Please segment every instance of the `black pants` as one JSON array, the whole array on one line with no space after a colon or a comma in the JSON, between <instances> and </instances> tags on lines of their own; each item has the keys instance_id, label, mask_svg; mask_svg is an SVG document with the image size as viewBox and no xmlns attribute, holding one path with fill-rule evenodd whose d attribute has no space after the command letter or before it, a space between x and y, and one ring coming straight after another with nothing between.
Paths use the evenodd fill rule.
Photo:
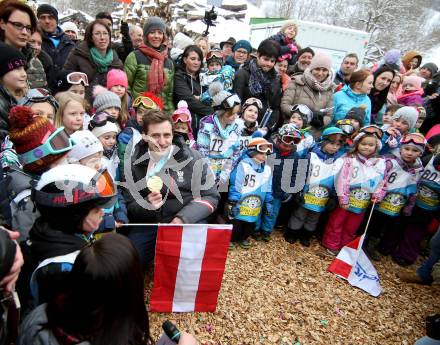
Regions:
<instances>
[{"instance_id":1,"label":"black pants","mask_svg":"<svg viewBox=\"0 0 440 345\"><path fill-rule=\"evenodd\" d=\"M256 227L256 223L254 222L252 223L234 219L235 220L232 220L233 227L233 231L232 235L231 242L239 242L245 240L254 232Z\"/></svg>"}]
</instances>

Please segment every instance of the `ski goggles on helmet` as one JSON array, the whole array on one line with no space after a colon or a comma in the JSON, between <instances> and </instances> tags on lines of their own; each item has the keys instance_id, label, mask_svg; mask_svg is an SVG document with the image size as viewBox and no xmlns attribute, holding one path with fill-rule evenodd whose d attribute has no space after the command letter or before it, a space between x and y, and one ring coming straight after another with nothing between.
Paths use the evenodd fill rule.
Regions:
<instances>
[{"instance_id":1,"label":"ski goggles on helmet","mask_svg":"<svg viewBox=\"0 0 440 345\"><path fill-rule=\"evenodd\" d=\"M72 148L75 143L74 141L67 133L64 129L64 127L60 127L52 133L49 130L41 141L41 145L29 151L19 155L19 158L23 165L30 164L40 159L49 155L54 155L64 153L68 151Z\"/></svg>"},{"instance_id":2,"label":"ski goggles on helmet","mask_svg":"<svg viewBox=\"0 0 440 345\"><path fill-rule=\"evenodd\" d=\"M59 107L59 103L57 101L49 92L49 91L43 88L36 88L34 89L30 89L25 96L19 103L21 105L30 106L31 104L38 103L48 102L49 103L54 107L55 111L57 111Z\"/></svg>"},{"instance_id":3,"label":"ski goggles on helmet","mask_svg":"<svg viewBox=\"0 0 440 345\"><path fill-rule=\"evenodd\" d=\"M272 143L262 143L251 146L248 146L248 150L249 149L252 151L256 151L260 153L262 153L271 154L273 151L273 147Z\"/></svg>"},{"instance_id":4,"label":"ski goggles on helmet","mask_svg":"<svg viewBox=\"0 0 440 345\"><path fill-rule=\"evenodd\" d=\"M427 143L427 142L424 136L418 133L409 133L402 137L402 138L400 142L401 145L409 144L413 143L412 144L425 147Z\"/></svg>"},{"instance_id":5,"label":"ski goggles on helmet","mask_svg":"<svg viewBox=\"0 0 440 345\"><path fill-rule=\"evenodd\" d=\"M69 84L77 85L83 83L84 86L89 86L88 78L86 74L82 72L70 72L66 77L66 79Z\"/></svg>"},{"instance_id":6,"label":"ski goggles on helmet","mask_svg":"<svg viewBox=\"0 0 440 345\"><path fill-rule=\"evenodd\" d=\"M58 193L47 193L40 190L33 190L33 200L40 205L52 207L64 207L68 205L76 205L84 202L101 199L110 200L116 196L116 188L113 179L108 171L104 170L105 171L100 171L92 178L88 184L77 182L72 183L73 185L66 184L66 190Z\"/></svg>"},{"instance_id":7,"label":"ski goggles on helmet","mask_svg":"<svg viewBox=\"0 0 440 345\"><path fill-rule=\"evenodd\" d=\"M141 106L141 104L144 108L149 109L158 109L158 107L157 105L151 98L143 96L139 96L134 100L133 104L133 108L137 108Z\"/></svg>"},{"instance_id":8,"label":"ski goggles on helmet","mask_svg":"<svg viewBox=\"0 0 440 345\"><path fill-rule=\"evenodd\" d=\"M345 133L343 134L349 135L353 134L355 132L355 128L352 123L350 119L341 119L343 120L338 120L336 123L336 127L340 129Z\"/></svg>"},{"instance_id":9,"label":"ski goggles on helmet","mask_svg":"<svg viewBox=\"0 0 440 345\"><path fill-rule=\"evenodd\" d=\"M313 116L313 113L311 109L307 106L303 104L294 104L291 109L291 112L292 114L296 112L306 116L309 117Z\"/></svg>"},{"instance_id":10,"label":"ski goggles on helmet","mask_svg":"<svg viewBox=\"0 0 440 345\"><path fill-rule=\"evenodd\" d=\"M375 136L380 140L381 140L383 136L383 132L381 128L376 125L371 125L363 127L360 130L361 133L371 134Z\"/></svg>"},{"instance_id":11,"label":"ski goggles on helmet","mask_svg":"<svg viewBox=\"0 0 440 345\"><path fill-rule=\"evenodd\" d=\"M222 101L220 106L216 108L218 108L228 110L233 109L236 105L240 105L241 103L241 101L238 95L236 94L231 94Z\"/></svg>"},{"instance_id":12,"label":"ski goggles on helmet","mask_svg":"<svg viewBox=\"0 0 440 345\"><path fill-rule=\"evenodd\" d=\"M301 139L300 137L289 135L284 135L280 137L280 139L284 144L288 145L292 145L292 146L297 144L300 143Z\"/></svg>"},{"instance_id":13,"label":"ski goggles on helmet","mask_svg":"<svg viewBox=\"0 0 440 345\"><path fill-rule=\"evenodd\" d=\"M249 98L244 102L243 107L244 108L249 106L252 105L256 106L259 110L261 110L263 109L263 105L261 101L262 100L260 100L256 98L252 97L253 98Z\"/></svg>"},{"instance_id":14,"label":"ski goggles on helmet","mask_svg":"<svg viewBox=\"0 0 440 345\"><path fill-rule=\"evenodd\" d=\"M191 118L190 115L184 113L180 113L178 114L174 114L172 115L172 119L173 123L182 122L182 123L186 123L190 122Z\"/></svg>"},{"instance_id":15,"label":"ski goggles on helmet","mask_svg":"<svg viewBox=\"0 0 440 345\"><path fill-rule=\"evenodd\" d=\"M223 60L223 54L220 50L217 49L209 51L207 55L206 56L206 61L209 62L211 60Z\"/></svg>"}]
</instances>

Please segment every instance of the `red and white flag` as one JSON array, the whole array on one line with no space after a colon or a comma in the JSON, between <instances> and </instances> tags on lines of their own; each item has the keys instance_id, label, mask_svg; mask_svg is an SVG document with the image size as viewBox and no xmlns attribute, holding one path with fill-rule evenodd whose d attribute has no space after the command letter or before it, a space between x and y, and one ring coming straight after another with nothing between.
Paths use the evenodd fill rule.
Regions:
<instances>
[{"instance_id":1,"label":"red and white flag","mask_svg":"<svg viewBox=\"0 0 440 345\"><path fill-rule=\"evenodd\" d=\"M333 261L328 268L329 271L347 280L351 285L359 288L367 292L371 295L375 297L379 296L382 291L378 274L376 270L362 248L365 235L362 235L351 242L342 248L337 256Z\"/></svg>"},{"instance_id":2,"label":"red and white flag","mask_svg":"<svg viewBox=\"0 0 440 345\"><path fill-rule=\"evenodd\" d=\"M195 224L174 225L170 224L159 224L157 233L153 288L150 299L150 310L157 312L215 312L220 289L226 261L232 230L232 225L225 224L221 225Z\"/></svg>"}]
</instances>

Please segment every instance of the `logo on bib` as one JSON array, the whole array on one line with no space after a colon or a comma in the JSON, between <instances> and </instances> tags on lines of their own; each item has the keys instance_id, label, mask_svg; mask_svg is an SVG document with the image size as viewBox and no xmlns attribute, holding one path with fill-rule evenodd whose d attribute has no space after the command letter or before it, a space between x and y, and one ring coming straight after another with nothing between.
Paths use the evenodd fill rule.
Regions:
<instances>
[{"instance_id":1,"label":"logo on bib","mask_svg":"<svg viewBox=\"0 0 440 345\"><path fill-rule=\"evenodd\" d=\"M349 201L349 205L352 207L360 209L365 209L368 205L370 201L370 193L367 191L360 188L355 188L350 191Z\"/></svg>"},{"instance_id":2,"label":"logo on bib","mask_svg":"<svg viewBox=\"0 0 440 345\"><path fill-rule=\"evenodd\" d=\"M249 216L254 217L258 216L261 210L262 203L260 197L256 195L248 195L241 201L240 208L240 215L245 216Z\"/></svg>"}]
</instances>

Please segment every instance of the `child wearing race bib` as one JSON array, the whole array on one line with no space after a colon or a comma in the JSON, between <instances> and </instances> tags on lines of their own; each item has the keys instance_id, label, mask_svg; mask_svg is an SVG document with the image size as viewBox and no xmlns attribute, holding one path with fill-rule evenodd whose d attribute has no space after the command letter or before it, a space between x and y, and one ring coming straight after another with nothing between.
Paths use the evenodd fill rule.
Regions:
<instances>
[{"instance_id":1,"label":"child wearing race bib","mask_svg":"<svg viewBox=\"0 0 440 345\"><path fill-rule=\"evenodd\" d=\"M376 203L382 200L384 192L385 166L385 160L377 155L381 147L381 138L383 134L382 130L373 124L360 129L360 133L354 138L353 146L353 150L343 158L343 164L341 170L336 179L336 189L339 200L339 205L331 214L325 230L322 243L329 253L336 256L339 250L354 239L357 231L362 222L365 212L371 201Z\"/></svg>"},{"instance_id":2,"label":"child wearing race bib","mask_svg":"<svg viewBox=\"0 0 440 345\"><path fill-rule=\"evenodd\" d=\"M397 248L392 255L394 261L400 265L405 266L409 265L415 262L418 256L420 249L420 244L427 232L428 226L435 218L439 219L440 209L440 153L435 153L431 156L429 155L423 158L422 161L425 167L418 185L418 191L415 206L411 216L406 223L403 236L400 241Z\"/></svg>"},{"instance_id":3,"label":"child wearing race bib","mask_svg":"<svg viewBox=\"0 0 440 345\"><path fill-rule=\"evenodd\" d=\"M234 247L233 243L237 242L243 249L248 249L250 245L248 238L255 230L257 220L263 211L268 215L271 215L273 211L272 203L273 199L272 194L272 169L266 164L267 156L273 152L273 145L265 139L261 137L256 137L251 140L246 151L237 166L233 171L231 175L228 199L229 203L229 216L232 220L233 230L230 249Z\"/></svg>"},{"instance_id":4,"label":"child wearing race bib","mask_svg":"<svg viewBox=\"0 0 440 345\"><path fill-rule=\"evenodd\" d=\"M400 150L394 153L385 156L387 171L387 179L385 189L385 198L378 204L377 204L371 218L367 239L364 243L366 252L371 259L377 261L381 258L379 252L386 254L390 254L397 246L402 234L402 216L410 216L416 200L417 185L422 175L423 170L423 166L420 158L425 149L426 141L422 135L417 133L410 133L403 137L400 142Z\"/></svg>"},{"instance_id":5,"label":"child wearing race bib","mask_svg":"<svg viewBox=\"0 0 440 345\"><path fill-rule=\"evenodd\" d=\"M273 165L272 192L273 198L273 209L272 214L268 215L267 213L263 212L256 225L257 230L255 236L257 240L262 240L266 242L270 241L270 236L276 223L281 206L290 201L293 195L303 188L306 174L305 170L301 171L301 167L298 167L298 157L296 153L296 145L301 141L301 134L294 124L284 124L272 138L272 142L274 149L274 157L276 164Z\"/></svg>"},{"instance_id":6,"label":"child wearing race bib","mask_svg":"<svg viewBox=\"0 0 440 345\"><path fill-rule=\"evenodd\" d=\"M241 102L237 94L233 94L223 89L221 83L215 82L210 85L209 91L213 99L214 109L216 110L214 114L202 118L200 122L200 128L197 137L197 144L198 150L203 156L208 158L212 169L215 175L215 182L220 185L220 192L227 192L228 181L230 173L236 165L241 153L240 148L240 139L241 135L237 121L237 113L239 112Z\"/></svg>"},{"instance_id":7,"label":"child wearing race bib","mask_svg":"<svg viewBox=\"0 0 440 345\"><path fill-rule=\"evenodd\" d=\"M293 123L301 133L301 142L296 145L296 151L299 158L305 158L310 150L314 145L315 141L313 137L309 132L310 128L309 125L313 118L313 114L312 110L303 104L296 104L292 106L291 115L288 121L289 123Z\"/></svg>"},{"instance_id":8,"label":"child wearing race bib","mask_svg":"<svg viewBox=\"0 0 440 345\"><path fill-rule=\"evenodd\" d=\"M261 113L263 109L262 103L259 99L255 98L248 98L242 106L240 119L238 117L237 121L241 135L240 140L240 150L242 151L246 149L251 139L253 134L257 131L261 132L258 126L258 117L262 115ZM265 132L261 134L266 134Z\"/></svg>"},{"instance_id":9,"label":"child wearing race bib","mask_svg":"<svg viewBox=\"0 0 440 345\"><path fill-rule=\"evenodd\" d=\"M346 137L341 129L334 127L329 127L324 130L320 142L314 146L307 156L307 178L305 186L301 194L301 199L299 207L295 209L289 220L288 227L285 233L285 238L289 243L293 243L299 238L301 244L308 247L310 244L310 240L317 226L321 214L326 208L327 203L334 192L334 181L342 166L343 160L337 158L341 156L340 149L345 143Z\"/></svg>"}]
</instances>

